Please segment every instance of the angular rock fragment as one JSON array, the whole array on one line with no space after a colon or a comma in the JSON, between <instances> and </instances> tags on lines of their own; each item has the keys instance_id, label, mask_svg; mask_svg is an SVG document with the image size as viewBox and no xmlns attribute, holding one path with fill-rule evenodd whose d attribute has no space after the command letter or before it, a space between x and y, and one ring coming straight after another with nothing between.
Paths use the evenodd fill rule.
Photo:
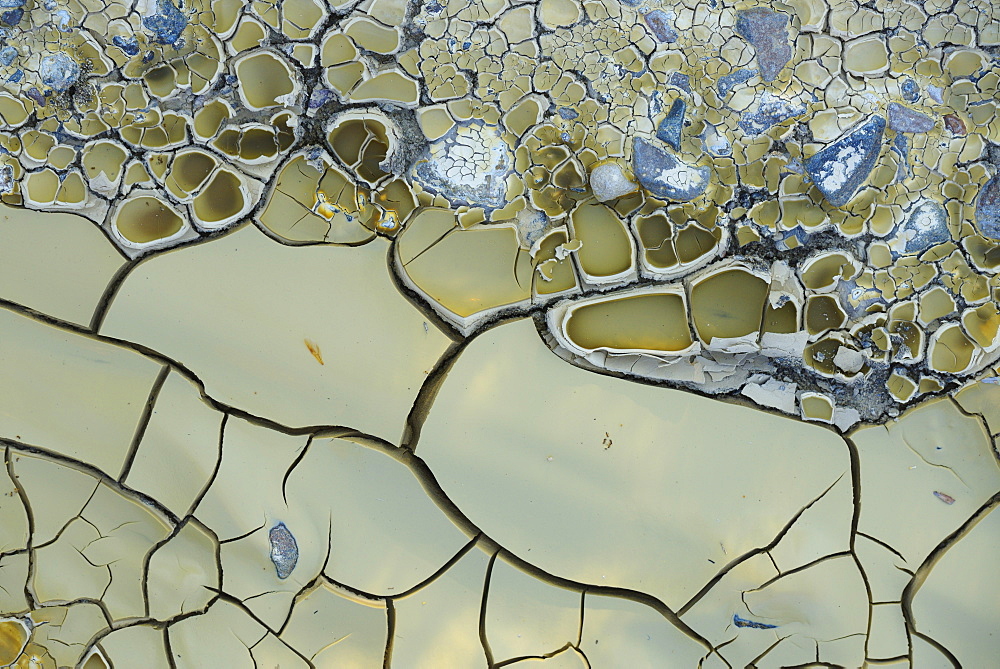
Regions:
<instances>
[{"instance_id":1,"label":"angular rock fragment","mask_svg":"<svg viewBox=\"0 0 1000 669\"><path fill-rule=\"evenodd\" d=\"M688 93L691 93L690 78L688 75L677 72L673 72L668 80L668 84L676 87Z\"/></svg>"},{"instance_id":2,"label":"angular rock fragment","mask_svg":"<svg viewBox=\"0 0 1000 669\"><path fill-rule=\"evenodd\" d=\"M156 4L156 11L153 15L142 18L143 27L153 33L155 42L165 45L174 45L187 25L187 20L183 12L170 0L158 0Z\"/></svg>"},{"instance_id":3,"label":"angular rock fragment","mask_svg":"<svg viewBox=\"0 0 1000 669\"><path fill-rule=\"evenodd\" d=\"M661 42L670 43L676 42L679 36L672 24L672 16L662 10L657 9L646 13L644 17L646 23L657 40Z\"/></svg>"},{"instance_id":4,"label":"angular rock fragment","mask_svg":"<svg viewBox=\"0 0 1000 669\"><path fill-rule=\"evenodd\" d=\"M635 140L633 152L633 167L640 184L656 197L688 202L704 192L708 185L710 174L709 167L694 167L686 164L664 149L658 147L646 139L640 137Z\"/></svg>"},{"instance_id":5,"label":"angular rock fragment","mask_svg":"<svg viewBox=\"0 0 1000 669\"><path fill-rule=\"evenodd\" d=\"M660 123L657 128L656 137L671 146L676 150L680 149L681 136L683 129L686 110L686 103L679 98L674 100L666 116Z\"/></svg>"},{"instance_id":6,"label":"angular rock fragment","mask_svg":"<svg viewBox=\"0 0 1000 669\"><path fill-rule=\"evenodd\" d=\"M997 174L983 186L976 203L976 222L980 231L984 236L1000 240L1000 174Z\"/></svg>"},{"instance_id":7,"label":"angular rock fragment","mask_svg":"<svg viewBox=\"0 0 1000 669\"><path fill-rule=\"evenodd\" d=\"M898 103L894 102L889 104L887 109L888 123L888 127L896 132L913 133L924 133L928 132L933 128L935 124L934 120L922 113L910 109Z\"/></svg>"},{"instance_id":8,"label":"angular rock fragment","mask_svg":"<svg viewBox=\"0 0 1000 669\"><path fill-rule=\"evenodd\" d=\"M947 224L947 213L941 204L930 200L925 200L912 210L899 236L906 238L904 249L906 253L915 253L923 251L935 245L948 241L951 237Z\"/></svg>"},{"instance_id":9,"label":"angular rock fragment","mask_svg":"<svg viewBox=\"0 0 1000 669\"><path fill-rule=\"evenodd\" d=\"M792 50L789 44L787 31L788 15L763 7L738 11L735 28L737 33L751 44L755 49L763 80L767 82L773 81L792 56Z\"/></svg>"},{"instance_id":10,"label":"angular rock fragment","mask_svg":"<svg viewBox=\"0 0 1000 669\"><path fill-rule=\"evenodd\" d=\"M758 73L756 69L737 70L729 74L719 78L717 88L720 97L724 98L737 86L746 82Z\"/></svg>"},{"instance_id":11,"label":"angular rock fragment","mask_svg":"<svg viewBox=\"0 0 1000 669\"><path fill-rule=\"evenodd\" d=\"M772 127L786 120L805 113L806 109L805 105L793 103L770 95L765 93L755 112L746 111L742 115L738 124L748 135L760 135Z\"/></svg>"},{"instance_id":12,"label":"angular rock fragment","mask_svg":"<svg viewBox=\"0 0 1000 669\"><path fill-rule=\"evenodd\" d=\"M886 124L885 118L875 115L852 132L833 142L806 161L806 171L832 206L839 207L849 202L871 172L878 156Z\"/></svg>"}]
</instances>

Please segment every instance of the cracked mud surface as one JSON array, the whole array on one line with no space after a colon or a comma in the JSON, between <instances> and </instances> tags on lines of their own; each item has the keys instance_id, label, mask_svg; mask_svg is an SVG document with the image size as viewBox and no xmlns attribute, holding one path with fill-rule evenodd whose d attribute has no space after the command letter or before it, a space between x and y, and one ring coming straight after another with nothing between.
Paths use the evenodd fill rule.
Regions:
<instances>
[{"instance_id":1,"label":"cracked mud surface","mask_svg":"<svg viewBox=\"0 0 1000 669\"><path fill-rule=\"evenodd\" d=\"M5 0L0 5L0 668L437 667L833 667L990 668L1000 656L1000 577L991 565L1000 542L1000 113L1000 13L980 0L863 3L804 0L769 5L613 0L430 2Z\"/></svg>"}]
</instances>

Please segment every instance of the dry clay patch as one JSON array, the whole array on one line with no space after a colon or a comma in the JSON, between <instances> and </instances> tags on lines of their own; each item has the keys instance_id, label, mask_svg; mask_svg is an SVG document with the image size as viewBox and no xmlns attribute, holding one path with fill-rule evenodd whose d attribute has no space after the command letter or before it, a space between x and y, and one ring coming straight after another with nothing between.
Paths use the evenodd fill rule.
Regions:
<instances>
[{"instance_id":1,"label":"dry clay patch","mask_svg":"<svg viewBox=\"0 0 1000 669\"><path fill-rule=\"evenodd\" d=\"M30 209L79 212L94 221L128 259L217 236L248 218L284 245L367 245L377 236L401 238L390 255L399 281L461 335L473 334L502 314L546 312L554 349L575 365L745 401L847 430L860 422L880 422L985 370L1000 354L1000 313L996 304L1000 190L995 157L1000 128L995 99L1000 75L996 8L979 0L955 4L886 2L876 9L851 2L794 2L773 7L739 4L552 0L518 4L373 0L352 4L158 0L140 5L17 1L1 20L10 32L0 54L3 200Z\"/></svg>"},{"instance_id":2,"label":"dry clay patch","mask_svg":"<svg viewBox=\"0 0 1000 669\"><path fill-rule=\"evenodd\" d=\"M997 187L987 143L995 141L995 68L989 6L864 8L803 3L774 10L549 2L517 7L425 5L417 17L400 2L334 9L310 3L178 6L167 0L140 12L39 8L1 20L28 24L14 58L33 52L4 99L4 199L38 209L82 212L100 224L121 255L78 231L82 253L104 260L79 278L24 282L33 256L12 251L2 298L128 343L143 355L107 360L113 380L74 385L93 350L58 370L19 351L59 350L85 334L44 325L10 356L12 388L30 385L43 368L74 418L62 424L31 413L50 404L19 392L5 434L14 492L29 528L11 551L15 619L6 624L14 658L57 652L59 665L149 654L148 666L243 662L296 666L395 657L401 666L437 663L442 648L492 663L613 664L626 654L708 666L823 661L848 667L867 660L975 665L989 649L973 627L948 624L963 615L949 591L990 602L988 587L971 588L976 546L990 545L996 485L991 363L997 344L994 265ZM964 377L984 372L952 399L933 399L886 427L862 428L841 438L812 427L838 465L790 477L797 500L766 517L772 531L706 554L700 591L675 592L670 568L615 572L607 585L592 565L615 534L635 527L635 505L612 493L573 562L549 527L518 540L502 485L468 501L457 493L464 475L434 453L469 447L468 435L438 435L439 404L469 372L456 344L504 315L545 312L548 344L580 366L747 397L762 405L847 428L960 386ZM296 514L285 484L333 445L367 456L412 484L399 503L452 540L428 540L426 561L397 563L419 548L335 551L333 516ZM571 397L607 384L548 357L527 321L485 332L468 346L514 338L507 393L550 364L541 386L567 378ZM572 491L623 490L606 461L622 452L623 438L605 428L570 470ZM286 249L250 228L142 265L133 260L171 246L222 236L250 215L271 238L289 245L331 243L362 248ZM564 463L564 455L505 450L506 438L478 467L503 472L514 455L539 458L516 474ZM17 489L17 459L80 497ZM430 305L444 329L409 308L385 277L386 253L406 295ZM326 607L330 620L357 620L356 634L315 627L297 608ZM504 613L504 594L527 599L539 590L535 625ZM633 459L656 450L671 426L624 438ZM441 611L462 614L464 634L423 615L433 588ZM378 498L357 511L383 540L401 512L375 517ZM245 477L256 450L286 464L260 480ZM286 307L277 330L259 327L260 301ZM197 323L227 323L191 334L177 324L196 296ZM768 505L743 501L738 482L719 517ZM556 477L535 474L525 500L554 493ZM672 515L657 526L663 537L707 545L706 537L677 534ZM177 440L171 425L191 419L199 440ZM719 48L721 61L694 58L693 41ZM685 488L677 483L650 499L668 508ZM166 467L183 467L185 484L165 486ZM38 230L3 230L30 249ZM356 481L364 491L388 472L376 467ZM441 635L417 645L403 624ZM919 509L922 532L896 536ZM431 466L390 444L416 445ZM898 9L902 30L888 31L885 17ZM470 392L476 416L493 401ZM667 390L635 386L634 392L661 399ZM135 400L100 396L106 384ZM656 425L655 410L628 424ZM419 355L391 355L418 341ZM259 509L244 500L268 489ZM337 251L338 269L319 271ZM335 296L316 304L316 286ZM157 429L158 410L175 417ZM299 388L316 371L330 376ZM332 399L334 383L353 389Z\"/></svg>"},{"instance_id":3,"label":"dry clay patch","mask_svg":"<svg viewBox=\"0 0 1000 669\"><path fill-rule=\"evenodd\" d=\"M934 566L973 558L955 547L988 531L1000 486L991 433L997 428L992 383L975 383L956 397L921 405L890 426L859 429L846 441L832 431L696 396L589 374L550 355L529 319L501 325L472 340L462 354L445 353L449 375L420 389L410 419L422 453L340 426L289 428L212 397L195 373L151 349L92 335L15 307L6 310L5 406L57 406L76 411L88 441L26 411L11 412L2 425L10 470L10 520L23 517L21 533L4 553L15 598L6 608L26 658L59 652L58 666L137 657L152 666L203 666L204 661L311 666L394 661L400 666L541 661L563 664L675 661L681 666L785 665L820 660L844 667L870 660L977 662L989 649L973 629L937 622L934 606L962 615L942 597L952 588L988 598L987 575L952 565L938 578ZM200 248L222 258L232 252L222 239ZM97 390L108 385L133 390L117 399ZM300 341L300 355L318 370L325 368ZM477 420L452 421L441 406ZM23 356L33 346L49 351L42 359ZM69 360L85 368L57 375Z\"/></svg>"}]
</instances>

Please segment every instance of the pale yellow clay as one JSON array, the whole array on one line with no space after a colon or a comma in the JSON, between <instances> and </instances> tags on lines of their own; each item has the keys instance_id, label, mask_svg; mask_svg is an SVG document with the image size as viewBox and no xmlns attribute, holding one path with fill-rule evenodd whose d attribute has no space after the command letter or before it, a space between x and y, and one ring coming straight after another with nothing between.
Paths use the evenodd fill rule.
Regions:
<instances>
[{"instance_id":1,"label":"pale yellow clay","mask_svg":"<svg viewBox=\"0 0 1000 669\"><path fill-rule=\"evenodd\" d=\"M31 619L34 625L32 637L22 658L29 669L33 669L31 655L41 658L47 655L55 663L48 666L65 667L75 667L87 655L87 647L96 634L107 628L107 621L99 605L91 602L80 602L65 606L44 607L31 613Z\"/></svg>"},{"instance_id":2,"label":"pale yellow clay","mask_svg":"<svg viewBox=\"0 0 1000 669\"><path fill-rule=\"evenodd\" d=\"M250 109L258 110L281 105L286 97L293 94L298 87L290 67L282 57L271 51L259 50L247 55L236 61L235 72L240 81L239 92L242 100Z\"/></svg>"},{"instance_id":3,"label":"pale yellow clay","mask_svg":"<svg viewBox=\"0 0 1000 669\"><path fill-rule=\"evenodd\" d=\"M249 649L262 640L268 633L264 627L236 605L225 600L216 600L203 615L186 618L169 627L167 632L173 663L178 669L192 669L208 666L225 666L237 658L253 667ZM294 669L306 664L287 664Z\"/></svg>"},{"instance_id":4,"label":"pale yellow clay","mask_svg":"<svg viewBox=\"0 0 1000 669\"><path fill-rule=\"evenodd\" d=\"M905 622L901 606L895 603L882 603L872 605L871 622L867 652L869 657L875 659L900 657L908 654L908 646Z\"/></svg>"},{"instance_id":5,"label":"pale yellow clay","mask_svg":"<svg viewBox=\"0 0 1000 669\"><path fill-rule=\"evenodd\" d=\"M3 519L3 533L0 537L0 552L7 553L24 550L28 545L30 537L29 532L28 510L19 494L13 478L8 471L7 476L0 476L0 515ZM9 612L18 610L5 608L1 609Z\"/></svg>"},{"instance_id":6,"label":"pale yellow clay","mask_svg":"<svg viewBox=\"0 0 1000 669\"><path fill-rule=\"evenodd\" d=\"M835 288L841 279L851 279L856 275L860 267L858 262L845 253L826 253L815 256L806 261L800 270L800 274L806 289L822 292L826 292Z\"/></svg>"},{"instance_id":7,"label":"pale yellow clay","mask_svg":"<svg viewBox=\"0 0 1000 669\"><path fill-rule=\"evenodd\" d=\"M693 324L701 340L710 344L714 338L726 339L746 336L759 331L767 292L767 284L759 277L743 269L729 269L716 273L711 273L694 284L690 290L691 311ZM740 299L733 299L733 295L739 295Z\"/></svg>"},{"instance_id":8,"label":"pale yellow clay","mask_svg":"<svg viewBox=\"0 0 1000 669\"><path fill-rule=\"evenodd\" d=\"M112 224L114 231L123 244L136 248L156 246L156 242L170 241L182 234L187 226L182 215L173 207L156 197L148 196L139 196L126 199L115 211Z\"/></svg>"},{"instance_id":9,"label":"pale yellow clay","mask_svg":"<svg viewBox=\"0 0 1000 669\"><path fill-rule=\"evenodd\" d=\"M293 157L281 169L267 204L257 219L269 232L291 243L324 242L350 244L364 243L374 238L374 232L365 225L367 213L361 211L359 199L360 192L345 172L334 164L332 157L327 157L320 166L308 163L302 154Z\"/></svg>"},{"instance_id":10,"label":"pale yellow clay","mask_svg":"<svg viewBox=\"0 0 1000 669\"><path fill-rule=\"evenodd\" d=\"M32 605L28 602L24 587L28 580L29 570L29 556L27 552L10 554L0 559L0 605L4 611L12 613L29 611Z\"/></svg>"},{"instance_id":11,"label":"pale yellow clay","mask_svg":"<svg viewBox=\"0 0 1000 669\"><path fill-rule=\"evenodd\" d=\"M857 564L850 555L825 560L779 578L753 592L747 593L745 604L757 619L770 622L780 622L784 629L808 626L810 632L794 636L779 644L768 653L767 659L776 666L790 666L796 664L807 664L819 654L820 660L836 666L862 666L865 655L865 634L869 605L865 582Z\"/></svg>"},{"instance_id":12,"label":"pale yellow clay","mask_svg":"<svg viewBox=\"0 0 1000 669\"><path fill-rule=\"evenodd\" d=\"M337 582L374 595L389 596L407 591L427 579L467 543L468 537L452 524L426 494L420 483L407 468L390 454L347 439L317 439L312 442L307 453L289 476L285 487L288 503L286 524L299 542L300 561L324 566L324 574ZM310 533L327 542L330 557L309 555L303 550ZM381 486L371 487L370 480L381 480ZM408 555L406 560L395 559L402 554Z\"/></svg>"},{"instance_id":13,"label":"pale yellow clay","mask_svg":"<svg viewBox=\"0 0 1000 669\"><path fill-rule=\"evenodd\" d=\"M0 294L4 298L56 318L85 327L89 325L109 282L126 260L93 224L80 217L65 213L42 213L0 205Z\"/></svg>"},{"instance_id":14,"label":"pale yellow clay","mask_svg":"<svg viewBox=\"0 0 1000 669\"><path fill-rule=\"evenodd\" d=\"M395 600L396 622L392 641L394 664L422 669L449 666L478 666L484 663L484 651L478 635L486 575L492 553L488 554L478 548L474 547L446 571L424 587Z\"/></svg>"},{"instance_id":15,"label":"pale yellow clay","mask_svg":"<svg viewBox=\"0 0 1000 669\"><path fill-rule=\"evenodd\" d=\"M884 72L888 67L888 51L882 36L867 36L847 43L844 48L844 66L847 71L858 76L875 75Z\"/></svg>"},{"instance_id":16,"label":"pale yellow clay","mask_svg":"<svg viewBox=\"0 0 1000 669\"><path fill-rule=\"evenodd\" d=\"M155 499L180 518L186 516L196 500L209 483L220 457L221 432L223 415L202 398L199 388L175 370L171 370L158 393L147 424L130 465L121 480L125 485ZM165 471L171 472L172 476L163 477Z\"/></svg>"},{"instance_id":17,"label":"pale yellow clay","mask_svg":"<svg viewBox=\"0 0 1000 669\"><path fill-rule=\"evenodd\" d=\"M325 582L319 582L298 595L288 620L280 635L281 641L311 661L316 667L333 669L339 666L377 666L383 661L389 628L385 604L381 601L364 598Z\"/></svg>"},{"instance_id":18,"label":"pale yellow clay","mask_svg":"<svg viewBox=\"0 0 1000 669\"><path fill-rule=\"evenodd\" d=\"M560 588L543 582L501 561L496 561L491 572L487 596L485 621L486 635L495 658L502 660L525 656L550 654L569 644L576 644L580 633L580 612L582 593Z\"/></svg>"},{"instance_id":19,"label":"pale yellow clay","mask_svg":"<svg viewBox=\"0 0 1000 669\"><path fill-rule=\"evenodd\" d=\"M216 535L193 518L183 523L178 532L151 552L147 568L146 589L149 599L148 615L157 620L165 621L177 616L204 610L212 598L212 590L220 587L219 563L217 557L218 546Z\"/></svg>"},{"instance_id":20,"label":"pale yellow clay","mask_svg":"<svg viewBox=\"0 0 1000 669\"><path fill-rule=\"evenodd\" d=\"M363 49L383 54L389 54L394 52L399 48L400 34L398 29L386 27L366 17L357 17L344 23L342 28L346 35L353 39L355 43Z\"/></svg>"},{"instance_id":21,"label":"pale yellow clay","mask_svg":"<svg viewBox=\"0 0 1000 669\"><path fill-rule=\"evenodd\" d=\"M417 117L421 128L428 140L434 141L448 133L455 124L453 119L444 105L433 105L431 106L421 107L417 112Z\"/></svg>"},{"instance_id":22,"label":"pale yellow clay","mask_svg":"<svg viewBox=\"0 0 1000 669\"><path fill-rule=\"evenodd\" d=\"M921 572L927 580L919 579L914 590L913 613L917 631L943 644L958 660L962 666L989 666L1000 651L1000 645L994 632L998 623L995 602L1000 595L1000 578L982 562L985 557L991 555L1000 539L1000 519L995 502L969 517L955 543L935 554L938 560L929 572Z\"/></svg>"},{"instance_id":23,"label":"pale yellow clay","mask_svg":"<svg viewBox=\"0 0 1000 669\"><path fill-rule=\"evenodd\" d=\"M943 325L931 338L928 347L928 357L931 370L954 373L960 373L964 372L977 363L981 354L981 350L962 330L958 323L950 323Z\"/></svg>"},{"instance_id":24,"label":"pale yellow clay","mask_svg":"<svg viewBox=\"0 0 1000 669\"><path fill-rule=\"evenodd\" d=\"M989 370L985 376L979 380L970 383L955 393L954 398L964 411L982 416L986 423L989 433L995 436L1000 432L1000 386L996 381L997 377L994 371Z\"/></svg>"},{"instance_id":25,"label":"pale yellow clay","mask_svg":"<svg viewBox=\"0 0 1000 669\"><path fill-rule=\"evenodd\" d=\"M624 665L638 667L654 667L666 663L679 667L694 667L710 650L674 625L659 611L638 602L588 592L584 599L582 634L580 648L585 654L591 667Z\"/></svg>"},{"instance_id":26,"label":"pale yellow clay","mask_svg":"<svg viewBox=\"0 0 1000 669\"><path fill-rule=\"evenodd\" d=\"M117 666L120 664L135 663L150 669L168 669L169 665L165 645L165 632L147 625L138 625L123 628L111 632L101 640L101 645L105 650L109 659Z\"/></svg>"},{"instance_id":27,"label":"pale yellow clay","mask_svg":"<svg viewBox=\"0 0 1000 669\"><path fill-rule=\"evenodd\" d=\"M102 483L81 513L81 517L99 532L100 539L80 550L88 561L98 565L106 565L111 579L110 585L103 595L102 600L111 616L116 619L140 616L144 608L141 586L141 575L145 565L145 556L153 546L166 539L172 529L167 519L156 510L143 502L123 494L114 488ZM36 571L36 582L41 573Z\"/></svg>"},{"instance_id":28,"label":"pale yellow clay","mask_svg":"<svg viewBox=\"0 0 1000 669\"><path fill-rule=\"evenodd\" d=\"M112 618L142 617L145 610L140 584L145 554L158 542L166 538L170 528L162 518L143 504L137 504L102 483L82 509L65 508L63 521L66 525L56 540L36 552L32 586L40 601L71 601L84 598L101 599Z\"/></svg>"},{"instance_id":29,"label":"pale yellow clay","mask_svg":"<svg viewBox=\"0 0 1000 669\"><path fill-rule=\"evenodd\" d=\"M117 476L125 462L148 397L162 368L160 364L133 351L54 327L7 309L0 309L0 374L4 380L0 387L0 403L5 409L0 415L0 433L5 437L75 459L97 468L113 477Z\"/></svg>"},{"instance_id":30,"label":"pale yellow clay","mask_svg":"<svg viewBox=\"0 0 1000 669\"><path fill-rule=\"evenodd\" d=\"M467 230L455 229L431 241L423 250L414 252L412 259L405 263L397 262L402 277L413 288L429 296L442 307L441 315L463 331L468 331L491 311L500 308L515 306L530 299L531 277L531 261L528 253L519 248L515 228L506 226L475 226ZM399 243L413 231L417 235L417 229L430 219L416 219L404 229Z\"/></svg>"},{"instance_id":31,"label":"pale yellow clay","mask_svg":"<svg viewBox=\"0 0 1000 669\"><path fill-rule=\"evenodd\" d=\"M576 208L570 218L571 239L580 241L582 245L578 254L579 264L585 279L594 284L612 284L627 280L634 271L634 261L635 251L634 242L622 222L613 210L602 204L583 204Z\"/></svg>"},{"instance_id":32,"label":"pale yellow clay","mask_svg":"<svg viewBox=\"0 0 1000 669\"><path fill-rule=\"evenodd\" d=\"M580 582L639 589L677 608L690 598L730 559L771 540L787 520L849 470L847 449L832 432L742 407L722 404L686 393L599 376L566 364L547 350L529 319L490 330L473 341L448 375L420 435L416 451L431 466L448 496L481 528L508 549L548 572ZM647 570L645 554L660 554L664 569ZM706 488L702 481L721 478L740 483ZM566 495L588 480L588 495ZM769 482L787 472L780 494ZM453 422L451 415L475 417L474 421ZM626 482L630 493L626 498L615 492ZM693 443L699 444L697 459L690 456ZM636 503L647 511L635 516Z\"/></svg>"},{"instance_id":33,"label":"pale yellow clay","mask_svg":"<svg viewBox=\"0 0 1000 669\"><path fill-rule=\"evenodd\" d=\"M877 426L861 428L850 437L858 449L861 465L861 490L865 502L861 507L859 530L884 542L903 556L910 569L916 569L935 546L952 532L1000 488L1000 468L993 454L992 445L982 423L977 417L964 415L948 397L928 401L906 413L887 427ZM921 519L919 523L898 523L899 514Z\"/></svg>"},{"instance_id":34,"label":"pale yellow clay","mask_svg":"<svg viewBox=\"0 0 1000 669\"><path fill-rule=\"evenodd\" d=\"M680 352L690 348L693 343L687 317L686 298L682 290L659 290L574 303L568 310L562 325L565 337L580 350L591 351L599 348L610 351Z\"/></svg>"},{"instance_id":35,"label":"pale yellow clay","mask_svg":"<svg viewBox=\"0 0 1000 669\"><path fill-rule=\"evenodd\" d=\"M951 295L943 288L938 286L930 289L925 293L921 295L919 302L919 322L923 325L928 325L937 319L950 315L955 312L956 304Z\"/></svg>"},{"instance_id":36,"label":"pale yellow clay","mask_svg":"<svg viewBox=\"0 0 1000 669\"><path fill-rule=\"evenodd\" d=\"M395 103L405 107L416 107L419 99L419 89L416 81L400 70L395 69L382 72L358 84L349 95L350 101L358 103L369 102L386 102Z\"/></svg>"},{"instance_id":37,"label":"pale yellow clay","mask_svg":"<svg viewBox=\"0 0 1000 669\"><path fill-rule=\"evenodd\" d=\"M448 340L396 291L388 276L383 244L371 244L358 248L289 248L276 244L251 226L233 234L200 246L156 258L141 265L126 280L108 314L102 333L139 342L196 368L211 397L288 425L346 425L393 440L400 439L410 406L427 372L448 346ZM245 367L236 362L265 350L270 363L262 368ZM307 336L320 346L326 365L318 365L302 342ZM330 393L331 383L340 388L353 381L358 384L349 391ZM227 291L205 291L213 281L225 282ZM172 316L177 308L189 315L181 321ZM219 355L216 345L226 339L226 353ZM263 307L271 315L264 321L257 316ZM366 381L379 377L386 381L373 386ZM355 337L359 327L368 334L362 339ZM240 331L234 335L232 328L239 323ZM264 265L273 271L259 272Z\"/></svg>"}]
</instances>

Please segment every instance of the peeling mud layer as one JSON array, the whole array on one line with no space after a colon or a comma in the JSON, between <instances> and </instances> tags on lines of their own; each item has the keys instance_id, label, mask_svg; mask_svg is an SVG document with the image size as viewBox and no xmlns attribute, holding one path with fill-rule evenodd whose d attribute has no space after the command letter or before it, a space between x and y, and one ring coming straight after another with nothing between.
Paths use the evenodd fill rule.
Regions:
<instances>
[{"instance_id":1,"label":"peeling mud layer","mask_svg":"<svg viewBox=\"0 0 1000 669\"><path fill-rule=\"evenodd\" d=\"M1000 538L1000 214L1000 9L988 0L752 3L640 0L414 1L0 0L0 514L0 666L25 668L462 667L992 667L1000 655L997 570L989 568Z\"/></svg>"}]
</instances>

